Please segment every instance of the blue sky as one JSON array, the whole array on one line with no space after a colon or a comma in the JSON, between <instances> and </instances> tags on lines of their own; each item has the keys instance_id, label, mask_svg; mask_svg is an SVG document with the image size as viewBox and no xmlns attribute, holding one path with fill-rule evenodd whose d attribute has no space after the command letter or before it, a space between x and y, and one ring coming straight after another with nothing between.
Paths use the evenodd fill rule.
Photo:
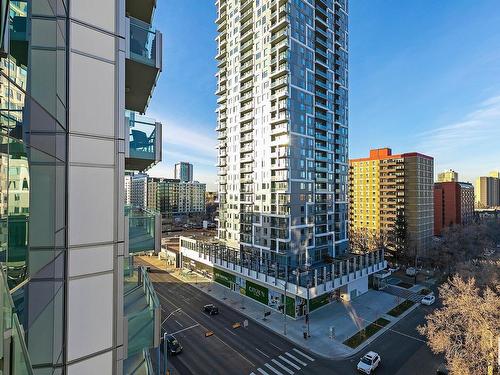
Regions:
<instances>
[{"instance_id":1,"label":"blue sky","mask_svg":"<svg viewBox=\"0 0 500 375\"><path fill-rule=\"evenodd\" d=\"M500 166L500 0L439 0L351 0L349 25L350 51L349 71L350 85L350 158L363 157L374 147L392 147L394 152L418 151L434 156L436 172L453 167L467 182ZM215 8L213 0L162 0L159 4L155 19L156 25L164 33L164 69L147 114L163 121L163 162L150 171L152 175L170 177L173 173L173 166L176 161L189 160L195 165L194 178L206 183L214 191L216 178L215 87Z\"/></svg>"}]
</instances>

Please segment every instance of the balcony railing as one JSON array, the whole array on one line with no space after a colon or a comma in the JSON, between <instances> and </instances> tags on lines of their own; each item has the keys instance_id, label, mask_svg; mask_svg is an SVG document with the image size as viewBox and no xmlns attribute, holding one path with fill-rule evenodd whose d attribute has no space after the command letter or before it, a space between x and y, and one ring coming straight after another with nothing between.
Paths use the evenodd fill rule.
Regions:
<instances>
[{"instance_id":1,"label":"balcony railing","mask_svg":"<svg viewBox=\"0 0 500 375\"><path fill-rule=\"evenodd\" d=\"M161 245L161 215L155 211L129 206L125 206L126 231L128 232L126 238L128 242L128 250L130 254L149 252L159 252Z\"/></svg>"},{"instance_id":2,"label":"balcony railing","mask_svg":"<svg viewBox=\"0 0 500 375\"><path fill-rule=\"evenodd\" d=\"M144 374L151 375L155 374L149 353L149 349L157 347L160 343L161 307L156 292L147 272L143 266L136 269L131 268L132 272L125 271L124 301L125 331L127 335L126 348L126 359L124 362L125 373Z\"/></svg>"},{"instance_id":3,"label":"balcony railing","mask_svg":"<svg viewBox=\"0 0 500 375\"><path fill-rule=\"evenodd\" d=\"M143 171L151 167L160 161L162 157L162 149L161 145L162 133L162 128L161 123L133 112L128 112L125 119L125 125L129 135L129 140L128 147L126 151L126 163L125 168L128 170Z\"/></svg>"},{"instance_id":4,"label":"balcony railing","mask_svg":"<svg viewBox=\"0 0 500 375\"><path fill-rule=\"evenodd\" d=\"M0 304L0 309L2 313L0 324L2 336L2 345L0 345L0 373L15 375L33 375L33 372L24 338L24 331L20 324L16 313L15 313L13 301L7 285L6 276L2 268L0 271L0 287L1 291Z\"/></svg>"},{"instance_id":5,"label":"balcony railing","mask_svg":"<svg viewBox=\"0 0 500 375\"><path fill-rule=\"evenodd\" d=\"M162 35L160 31L155 30L147 23L135 18L127 18L127 42L126 80L125 84L126 88L126 108L133 111L144 113L146 109L160 73L162 69Z\"/></svg>"}]
</instances>

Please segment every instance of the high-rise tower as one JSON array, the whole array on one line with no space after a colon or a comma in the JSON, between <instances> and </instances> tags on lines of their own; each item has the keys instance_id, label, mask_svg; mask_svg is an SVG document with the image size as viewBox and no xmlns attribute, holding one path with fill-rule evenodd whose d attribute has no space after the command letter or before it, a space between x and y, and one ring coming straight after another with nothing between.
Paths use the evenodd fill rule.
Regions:
<instances>
[{"instance_id":1,"label":"high-rise tower","mask_svg":"<svg viewBox=\"0 0 500 375\"><path fill-rule=\"evenodd\" d=\"M287 255L289 265L307 267L344 252L347 246L346 223L348 151L347 147L348 127L348 61L347 2L326 0L218 0L218 12L218 71L217 76L218 114L219 220L218 237L229 246L254 251L264 258L275 259L276 254Z\"/></svg>"}]
</instances>

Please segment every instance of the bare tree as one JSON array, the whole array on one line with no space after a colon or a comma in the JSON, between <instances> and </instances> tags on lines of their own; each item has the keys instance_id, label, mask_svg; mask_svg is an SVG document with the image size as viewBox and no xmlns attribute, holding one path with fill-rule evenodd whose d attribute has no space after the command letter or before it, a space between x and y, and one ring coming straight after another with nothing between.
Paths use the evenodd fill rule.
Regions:
<instances>
[{"instance_id":1,"label":"bare tree","mask_svg":"<svg viewBox=\"0 0 500 375\"><path fill-rule=\"evenodd\" d=\"M492 288L486 287L481 293L473 277L466 281L459 276L455 276L440 287L439 292L443 302L443 307L435 310L426 318L426 325L417 328L427 338L429 346L434 353L444 353L452 375L470 375L491 374L495 373L497 342L500 332L500 285L496 285Z\"/></svg>"},{"instance_id":2,"label":"bare tree","mask_svg":"<svg viewBox=\"0 0 500 375\"><path fill-rule=\"evenodd\" d=\"M383 232L381 232L366 228L357 228L355 229L351 229L349 233L349 239L350 247L352 252L364 254L382 248L386 248L388 240L387 239L387 235Z\"/></svg>"},{"instance_id":3,"label":"bare tree","mask_svg":"<svg viewBox=\"0 0 500 375\"><path fill-rule=\"evenodd\" d=\"M459 265L466 262L483 257L486 251L496 248L496 244L500 239L500 225L497 223L487 223L482 224L474 224L465 226L457 225L450 227L444 229L439 240L433 244L429 250L427 258L430 266L437 267L448 272L450 274L454 273Z\"/></svg>"}]
</instances>

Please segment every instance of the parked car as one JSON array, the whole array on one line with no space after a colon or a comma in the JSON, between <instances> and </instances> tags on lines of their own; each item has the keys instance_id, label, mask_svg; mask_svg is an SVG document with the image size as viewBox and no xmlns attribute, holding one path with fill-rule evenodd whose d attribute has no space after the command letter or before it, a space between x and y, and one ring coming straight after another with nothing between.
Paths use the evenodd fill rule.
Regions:
<instances>
[{"instance_id":1,"label":"parked car","mask_svg":"<svg viewBox=\"0 0 500 375\"><path fill-rule=\"evenodd\" d=\"M425 305L429 306L435 303L435 299L436 299L434 295L433 294L429 294L422 298L421 302L424 306Z\"/></svg>"},{"instance_id":2,"label":"parked car","mask_svg":"<svg viewBox=\"0 0 500 375\"><path fill-rule=\"evenodd\" d=\"M449 371L446 365L445 364L441 364L438 368L436 372L436 375L448 375L449 373Z\"/></svg>"},{"instance_id":3,"label":"parked car","mask_svg":"<svg viewBox=\"0 0 500 375\"><path fill-rule=\"evenodd\" d=\"M406 270L406 275L409 276L415 276L417 274L417 270L413 267L408 267Z\"/></svg>"},{"instance_id":4,"label":"parked car","mask_svg":"<svg viewBox=\"0 0 500 375\"><path fill-rule=\"evenodd\" d=\"M167 338L167 349L169 354L173 355L178 354L182 352L183 348L179 341L172 335L168 335Z\"/></svg>"},{"instance_id":5,"label":"parked car","mask_svg":"<svg viewBox=\"0 0 500 375\"><path fill-rule=\"evenodd\" d=\"M219 311L218 307L213 304L208 304L202 307L204 312L209 314L210 315L216 315L220 312Z\"/></svg>"},{"instance_id":6,"label":"parked car","mask_svg":"<svg viewBox=\"0 0 500 375\"><path fill-rule=\"evenodd\" d=\"M399 271L400 267L401 266L395 265L393 266L391 266L388 270L392 273Z\"/></svg>"},{"instance_id":7,"label":"parked car","mask_svg":"<svg viewBox=\"0 0 500 375\"><path fill-rule=\"evenodd\" d=\"M380 357L376 352L370 351L362 357L357 365L357 370L366 374L370 374L379 366L381 362L381 358Z\"/></svg>"}]
</instances>

